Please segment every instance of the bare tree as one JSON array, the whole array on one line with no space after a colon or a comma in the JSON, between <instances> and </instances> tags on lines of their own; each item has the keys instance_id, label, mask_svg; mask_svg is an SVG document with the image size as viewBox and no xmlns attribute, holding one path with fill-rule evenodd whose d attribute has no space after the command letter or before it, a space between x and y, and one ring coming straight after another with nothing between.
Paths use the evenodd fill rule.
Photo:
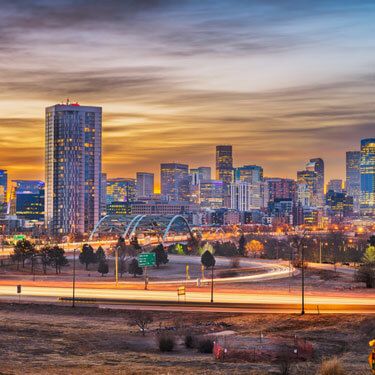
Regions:
<instances>
[{"instance_id":1,"label":"bare tree","mask_svg":"<svg viewBox=\"0 0 375 375\"><path fill-rule=\"evenodd\" d=\"M136 325L141 331L143 336L144 336L149 324L153 323L153 318L150 312L139 310L138 311L134 311L130 313L130 319L133 325Z\"/></svg>"}]
</instances>

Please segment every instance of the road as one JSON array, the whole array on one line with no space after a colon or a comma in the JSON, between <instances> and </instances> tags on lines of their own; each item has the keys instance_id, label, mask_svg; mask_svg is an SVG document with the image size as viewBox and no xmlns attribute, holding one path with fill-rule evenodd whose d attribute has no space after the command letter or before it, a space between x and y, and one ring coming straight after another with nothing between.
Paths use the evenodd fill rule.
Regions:
<instances>
[{"instance_id":1,"label":"road","mask_svg":"<svg viewBox=\"0 0 375 375\"><path fill-rule=\"evenodd\" d=\"M261 312L286 312L299 310L300 298L299 294L263 294L247 293L243 291L233 291L229 292L215 291L214 296L215 305L210 305L210 294L209 290L201 291L186 291L186 302L192 306L186 305L185 310L190 311L194 307L204 311L216 308L225 311L236 309L242 310L246 309ZM130 304L134 306L155 306L168 310L170 304L176 309L177 295L176 290L136 290L120 289L76 288L76 298L81 299L96 299L95 303L103 305L123 305ZM306 296L305 302L308 310L318 312L330 312L375 313L375 299L367 297L338 296L322 295ZM72 288L62 287L55 287L27 286L23 287L21 297L17 296L15 286L9 286L1 285L0 290L0 300L16 300L39 302L56 302L59 297L72 297ZM179 309L184 308L179 305Z\"/></svg>"}]
</instances>

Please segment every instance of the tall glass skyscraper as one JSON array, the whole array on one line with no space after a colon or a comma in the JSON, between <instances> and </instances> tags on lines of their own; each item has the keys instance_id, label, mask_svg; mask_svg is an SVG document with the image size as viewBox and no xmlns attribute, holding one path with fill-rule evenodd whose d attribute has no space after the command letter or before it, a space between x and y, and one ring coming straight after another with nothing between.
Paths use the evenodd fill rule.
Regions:
<instances>
[{"instance_id":1,"label":"tall glass skyscraper","mask_svg":"<svg viewBox=\"0 0 375 375\"><path fill-rule=\"evenodd\" d=\"M311 161L306 165L306 169L315 172L317 176L316 187L316 205L319 206L323 206L325 201L324 192L325 180L325 176L324 161L320 158L314 158L309 160Z\"/></svg>"},{"instance_id":2,"label":"tall glass skyscraper","mask_svg":"<svg viewBox=\"0 0 375 375\"><path fill-rule=\"evenodd\" d=\"M100 217L101 175L102 141L102 107L82 106L76 103L71 105L68 100L66 104L59 104L46 108L45 159L46 186L45 191L45 222L51 234L87 233L91 231Z\"/></svg>"},{"instance_id":3,"label":"tall glass skyscraper","mask_svg":"<svg viewBox=\"0 0 375 375\"><path fill-rule=\"evenodd\" d=\"M361 178L360 169L361 151L347 151L346 154L346 191L349 196L353 197L353 212L359 212L360 203L361 187Z\"/></svg>"},{"instance_id":4,"label":"tall glass skyscraper","mask_svg":"<svg viewBox=\"0 0 375 375\"><path fill-rule=\"evenodd\" d=\"M1 169L0 170L0 204L5 203L7 200L7 189L8 179L7 170Z\"/></svg>"},{"instance_id":5,"label":"tall glass skyscraper","mask_svg":"<svg viewBox=\"0 0 375 375\"><path fill-rule=\"evenodd\" d=\"M111 179L107 179L107 187L106 191L107 205L116 202L128 202L126 203L134 202L136 197L136 183L135 179L129 178L113 178Z\"/></svg>"},{"instance_id":6,"label":"tall glass skyscraper","mask_svg":"<svg viewBox=\"0 0 375 375\"><path fill-rule=\"evenodd\" d=\"M223 203L225 207L230 207L230 186L233 181L233 166L232 145L217 145L216 148L216 180L220 180L223 181Z\"/></svg>"},{"instance_id":7,"label":"tall glass skyscraper","mask_svg":"<svg viewBox=\"0 0 375 375\"><path fill-rule=\"evenodd\" d=\"M362 215L369 216L375 216L375 138L369 138L361 140L361 160L360 164L361 184L360 210Z\"/></svg>"},{"instance_id":8,"label":"tall glass skyscraper","mask_svg":"<svg viewBox=\"0 0 375 375\"><path fill-rule=\"evenodd\" d=\"M137 192L137 196L138 198L145 197L151 197L154 193L154 175L153 173L141 172L137 172L136 176Z\"/></svg>"},{"instance_id":9,"label":"tall glass skyscraper","mask_svg":"<svg viewBox=\"0 0 375 375\"><path fill-rule=\"evenodd\" d=\"M169 200L174 201L190 201L190 182L189 169L188 165L184 164L174 163L161 163L161 194L168 198Z\"/></svg>"}]
</instances>

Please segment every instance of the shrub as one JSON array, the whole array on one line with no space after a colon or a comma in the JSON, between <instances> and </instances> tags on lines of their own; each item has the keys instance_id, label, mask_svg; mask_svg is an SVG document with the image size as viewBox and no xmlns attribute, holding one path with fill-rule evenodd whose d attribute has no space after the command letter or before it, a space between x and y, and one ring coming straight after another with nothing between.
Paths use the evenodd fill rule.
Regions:
<instances>
[{"instance_id":1,"label":"shrub","mask_svg":"<svg viewBox=\"0 0 375 375\"><path fill-rule=\"evenodd\" d=\"M198 352L202 353L206 353L208 354L213 352L213 347L214 345L212 340L210 339L204 339L200 341L199 340L198 347Z\"/></svg>"},{"instance_id":2,"label":"shrub","mask_svg":"<svg viewBox=\"0 0 375 375\"><path fill-rule=\"evenodd\" d=\"M323 361L320 368L318 372L318 375L346 375L346 373L342 367L341 363L336 356L334 358Z\"/></svg>"},{"instance_id":3,"label":"shrub","mask_svg":"<svg viewBox=\"0 0 375 375\"><path fill-rule=\"evenodd\" d=\"M162 335L158 337L158 342L159 350L162 352L171 352L174 348L175 344L175 340L173 336L167 335Z\"/></svg>"},{"instance_id":4,"label":"shrub","mask_svg":"<svg viewBox=\"0 0 375 375\"><path fill-rule=\"evenodd\" d=\"M186 348L191 349L195 347L196 345L196 337L191 334L186 334L185 337L184 343Z\"/></svg>"}]
</instances>

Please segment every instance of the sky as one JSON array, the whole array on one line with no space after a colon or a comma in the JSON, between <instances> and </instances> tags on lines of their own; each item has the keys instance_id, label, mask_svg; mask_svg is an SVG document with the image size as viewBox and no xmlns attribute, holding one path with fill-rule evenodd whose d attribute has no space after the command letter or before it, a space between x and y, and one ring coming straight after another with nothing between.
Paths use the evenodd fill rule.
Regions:
<instances>
[{"instance_id":1,"label":"sky","mask_svg":"<svg viewBox=\"0 0 375 375\"><path fill-rule=\"evenodd\" d=\"M191 167L214 166L215 144L233 144L235 166L254 164L262 165L266 176L293 177L312 157L322 157L325 161L327 178L345 178L345 151L358 149L360 138L375 137L375 2L352 0L331 1L277 0L244 1L126 0L53 0L0 0L0 168L7 168L11 179L29 178L44 179L44 108L69 98L83 105L97 105L103 107L103 170L110 177L134 177L136 171L154 172L159 180L160 163L172 161L186 163Z\"/></svg>"}]
</instances>

